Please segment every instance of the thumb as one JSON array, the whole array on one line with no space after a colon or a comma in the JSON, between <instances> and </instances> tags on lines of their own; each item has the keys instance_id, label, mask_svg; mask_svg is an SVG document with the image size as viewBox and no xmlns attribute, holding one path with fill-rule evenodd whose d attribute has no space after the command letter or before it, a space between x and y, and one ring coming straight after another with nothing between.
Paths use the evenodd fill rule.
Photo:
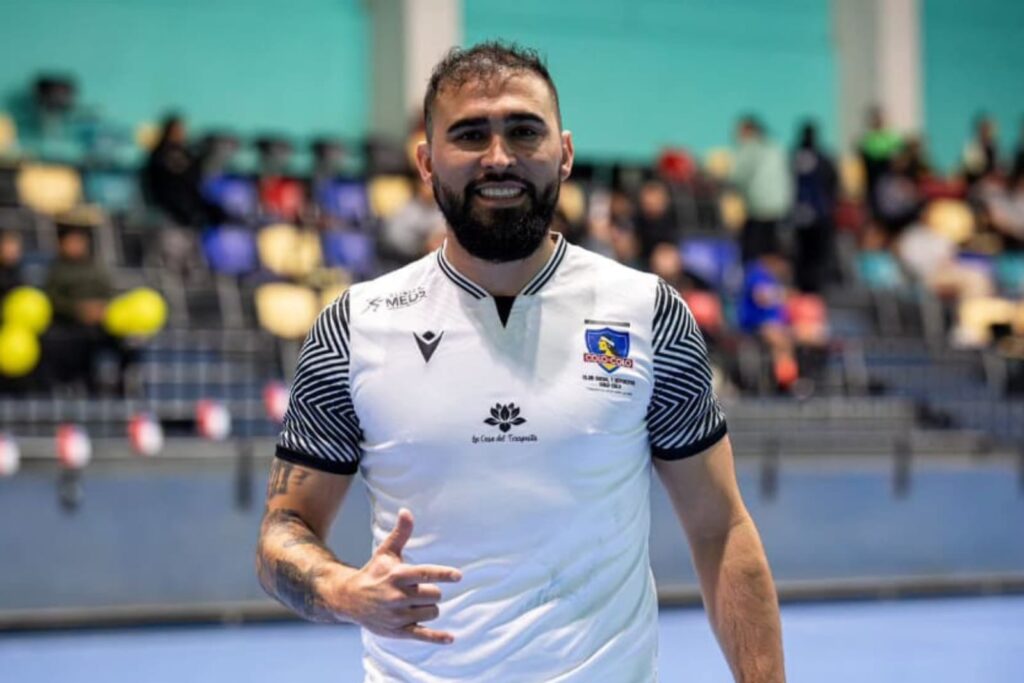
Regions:
<instances>
[{"instance_id":1,"label":"thumb","mask_svg":"<svg viewBox=\"0 0 1024 683\"><path fill-rule=\"evenodd\" d=\"M384 540L377 549L377 553L389 553L400 557L405 546L412 534L414 523L414 519L412 513L407 509L403 508L399 510L395 528L391 532Z\"/></svg>"}]
</instances>

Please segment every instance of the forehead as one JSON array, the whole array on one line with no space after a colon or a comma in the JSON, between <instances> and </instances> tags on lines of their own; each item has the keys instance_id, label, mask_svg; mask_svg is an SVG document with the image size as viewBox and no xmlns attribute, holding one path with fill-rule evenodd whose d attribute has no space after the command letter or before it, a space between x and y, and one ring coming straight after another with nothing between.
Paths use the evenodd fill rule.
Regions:
<instances>
[{"instance_id":1,"label":"forehead","mask_svg":"<svg viewBox=\"0 0 1024 683\"><path fill-rule=\"evenodd\" d=\"M529 112L541 117L553 127L557 127L557 116L554 94L546 82L539 76L530 72L500 72L495 74L445 86L440 89L434 107L434 125L442 130L450 123L463 118L498 117L514 112Z\"/></svg>"}]
</instances>

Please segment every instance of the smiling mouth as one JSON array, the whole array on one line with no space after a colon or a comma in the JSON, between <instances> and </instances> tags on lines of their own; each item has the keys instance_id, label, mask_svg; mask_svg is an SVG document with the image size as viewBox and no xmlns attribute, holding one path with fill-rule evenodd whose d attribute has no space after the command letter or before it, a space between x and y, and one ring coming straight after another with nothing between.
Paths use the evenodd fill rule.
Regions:
<instances>
[{"instance_id":1,"label":"smiling mouth","mask_svg":"<svg viewBox=\"0 0 1024 683\"><path fill-rule=\"evenodd\" d=\"M516 198L526 193L522 187L484 187L476 190L476 195L489 199L507 199Z\"/></svg>"}]
</instances>

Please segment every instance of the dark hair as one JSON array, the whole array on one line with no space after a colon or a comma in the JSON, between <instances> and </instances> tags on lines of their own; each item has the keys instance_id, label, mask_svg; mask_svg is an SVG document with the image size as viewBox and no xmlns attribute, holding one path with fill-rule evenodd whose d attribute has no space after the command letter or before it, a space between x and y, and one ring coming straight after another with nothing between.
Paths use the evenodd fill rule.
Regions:
<instances>
[{"instance_id":1,"label":"dark hair","mask_svg":"<svg viewBox=\"0 0 1024 683\"><path fill-rule=\"evenodd\" d=\"M451 49L433 69L424 99L423 110L427 137L430 138L432 131L432 111L439 92L446 87L459 88L472 81L484 80L514 72L530 72L541 78L548 86L554 99L557 119L561 127L561 118L558 94L547 67L537 51L508 42L498 40L484 42L465 49L456 47Z\"/></svg>"},{"instance_id":2,"label":"dark hair","mask_svg":"<svg viewBox=\"0 0 1024 683\"><path fill-rule=\"evenodd\" d=\"M766 130L764 125L756 115L752 114L744 114L739 118L739 122L738 124L740 128L747 129L759 136L762 136L766 134Z\"/></svg>"}]
</instances>

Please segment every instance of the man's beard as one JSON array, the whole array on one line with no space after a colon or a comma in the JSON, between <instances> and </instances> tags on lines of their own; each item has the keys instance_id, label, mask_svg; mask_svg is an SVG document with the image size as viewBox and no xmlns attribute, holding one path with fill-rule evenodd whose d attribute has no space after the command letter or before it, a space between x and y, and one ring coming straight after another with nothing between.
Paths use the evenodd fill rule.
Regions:
<instances>
[{"instance_id":1,"label":"man's beard","mask_svg":"<svg viewBox=\"0 0 1024 683\"><path fill-rule=\"evenodd\" d=\"M495 263L502 263L524 259L536 251L548 233L558 201L561 181L557 180L540 195L533 184L511 175L491 175L468 184L462 195L444 186L435 174L432 184L436 201L460 245L475 258ZM474 208L475 191L482 183L513 181L524 185L525 200L520 206L504 208Z\"/></svg>"}]
</instances>

